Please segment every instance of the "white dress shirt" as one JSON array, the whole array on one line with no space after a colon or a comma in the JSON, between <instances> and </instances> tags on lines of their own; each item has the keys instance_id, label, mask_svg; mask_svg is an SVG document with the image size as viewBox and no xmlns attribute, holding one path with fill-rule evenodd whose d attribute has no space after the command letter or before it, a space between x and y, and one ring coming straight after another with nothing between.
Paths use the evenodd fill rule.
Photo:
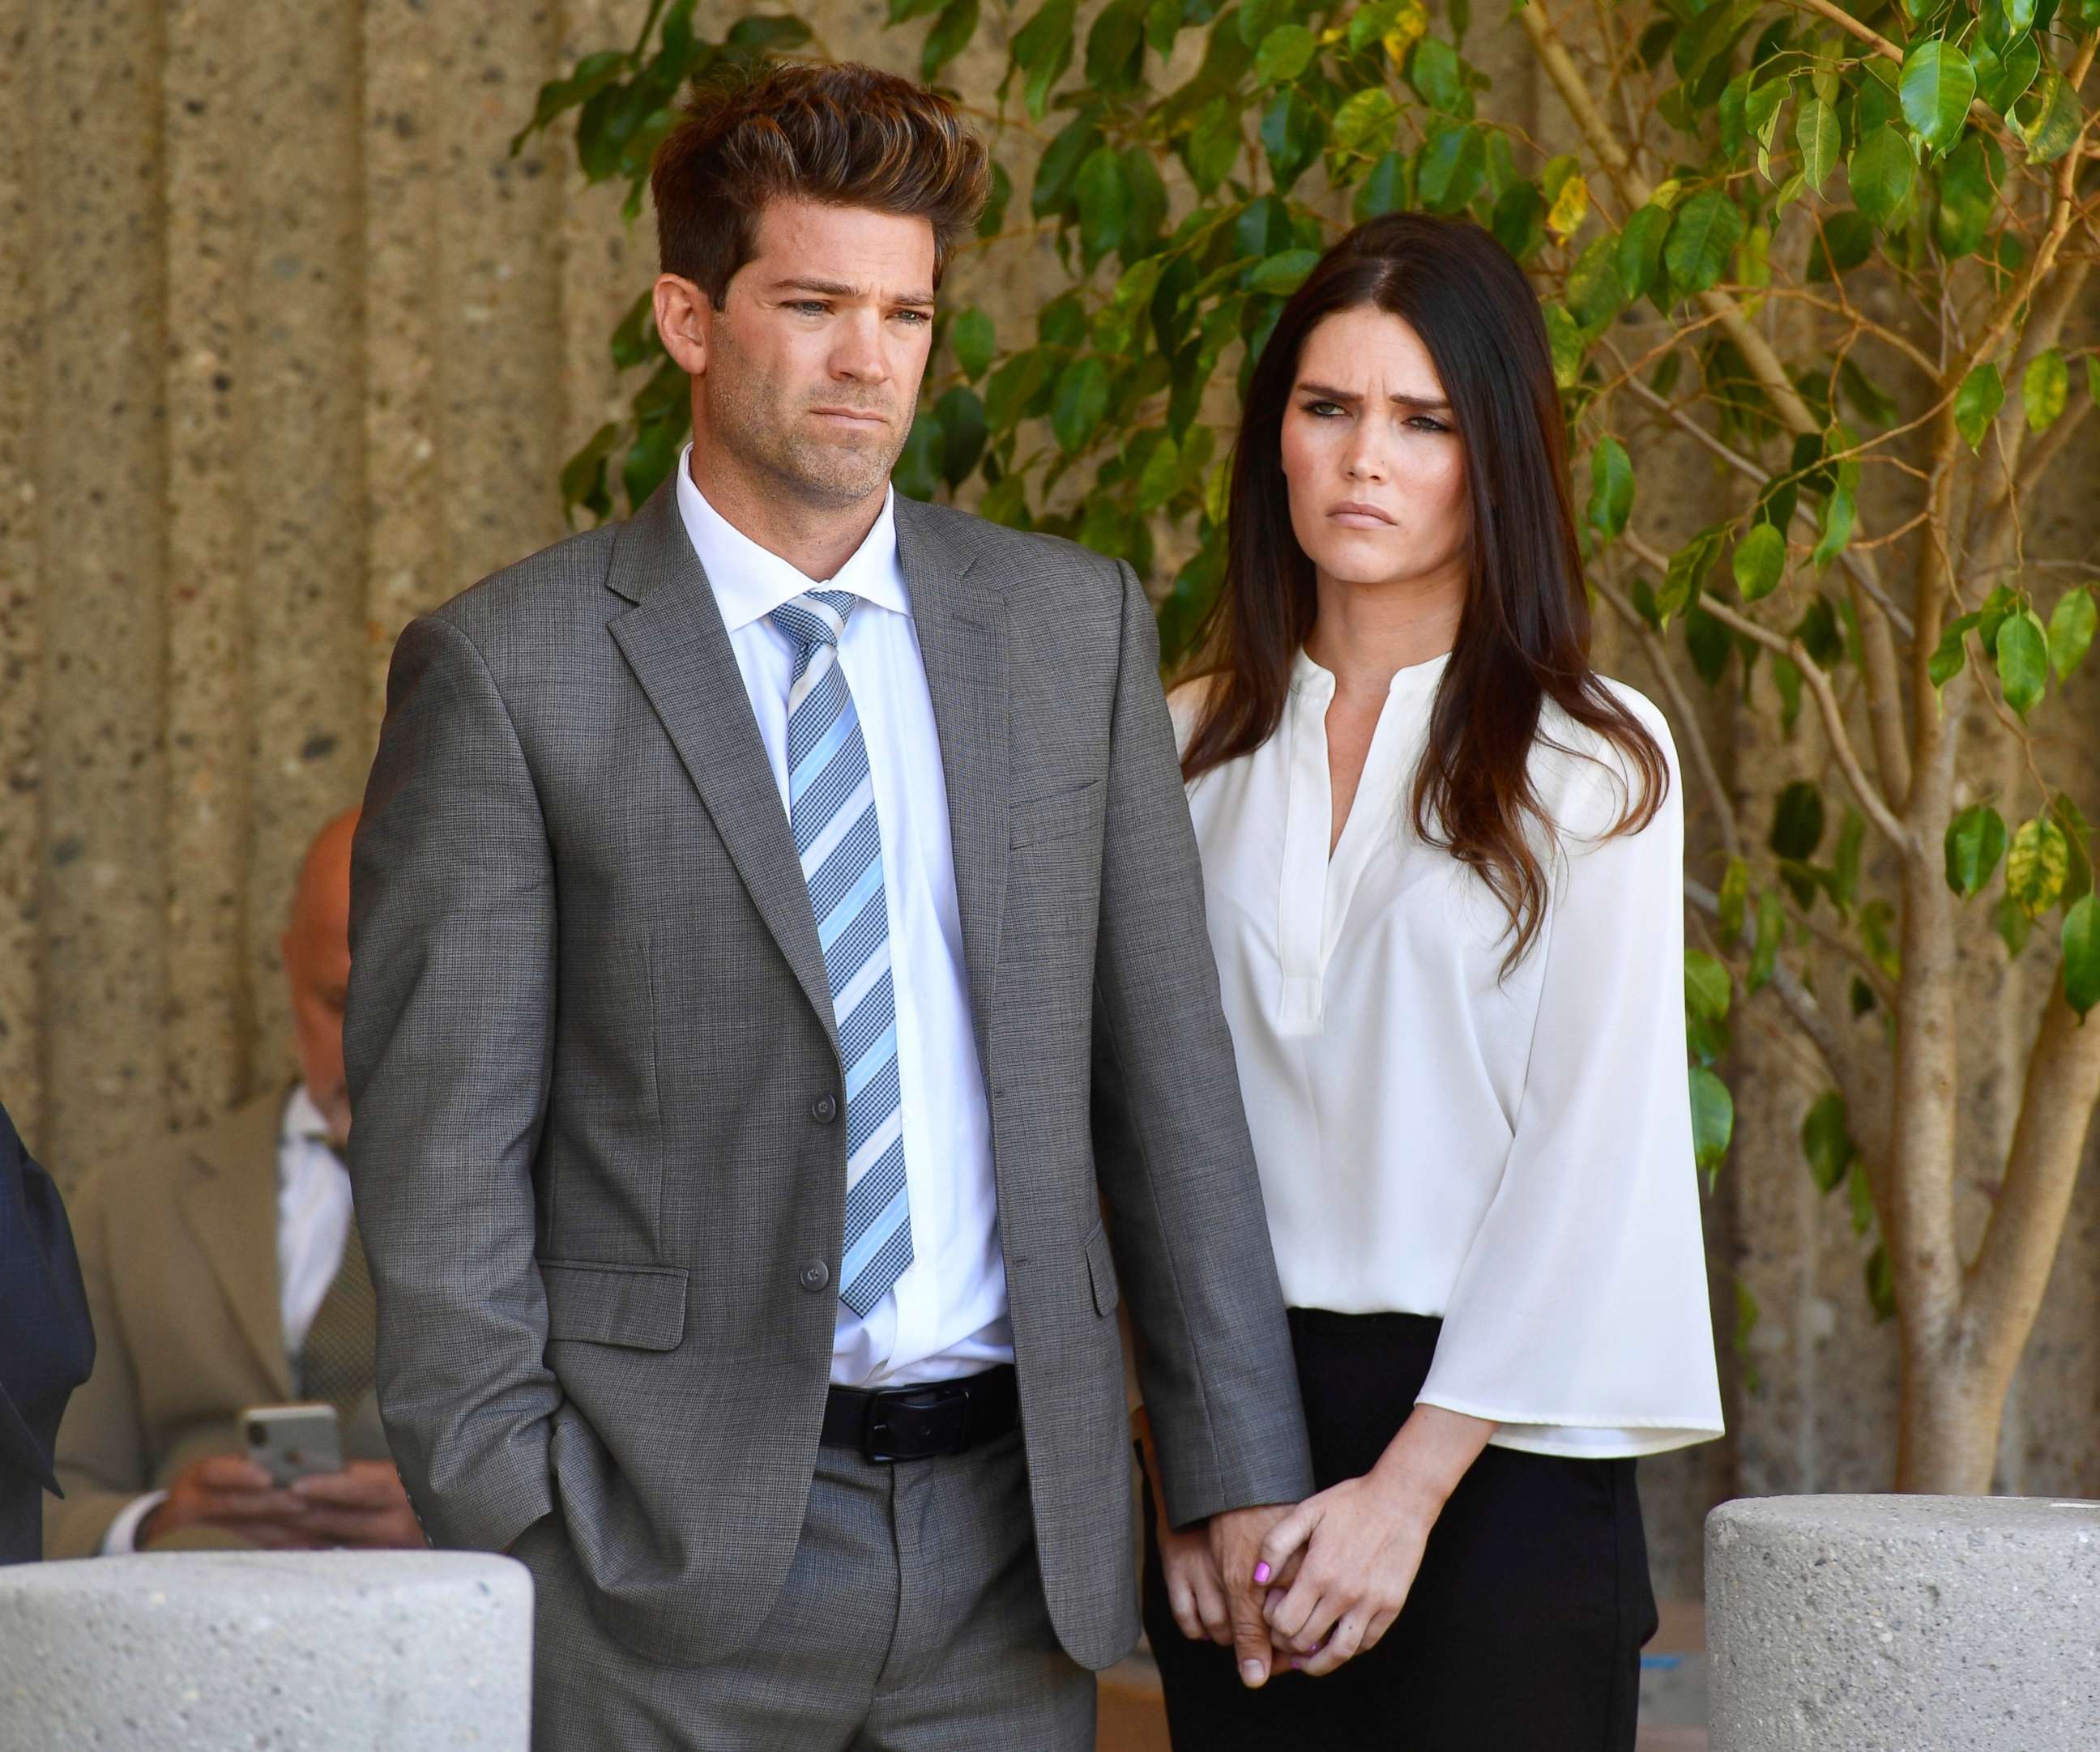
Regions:
<instances>
[{"instance_id":1,"label":"white dress shirt","mask_svg":"<svg viewBox=\"0 0 2100 1752\"><path fill-rule=\"evenodd\" d=\"M1403 669L1392 681L1343 832L1333 847L1326 718L1335 678L1300 654L1279 730L1260 749L1198 779L1189 798L1203 862L1208 919L1285 1296L1294 1306L1441 1316L1444 1324L1421 1402L1496 1422L1494 1444L1524 1451L1596 1458L1656 1453L1722 1432L1691 1129L1683 1007L1682 799L1666 722L1634 690L1609 683L1670 756L1672 784L1660 814L1636 834L1601 838L1621 812L1628 770L1614 750L1548 705L1531 767L1535 789L1563 837L1549 854L1550 897L1539 936L1506 978L1507 913L1480 878L1414 833L1409 799L1445 658ZM1198 685L1176 691L1175 718L1185 746Z\"/></svg>"},{"instance_id":2,"label":"white dress shirt","mask_svg":"<svg viewBox=\"0 0 2100 1752\"><path fill-rule=\"evenodd\" d=\"M287 1356L296 1357L339 1267L352 1216L351 1185L346 1168L325 1141L328 1123L302 1083L287 1100L280 1128L277 1255L281 1317ZM105 1555L133 1552L139 1525L168 1495L157 1490L132 1499L112 1522L101 1546Z\"/></svg>"},{"instance_id":3,"label":"white dress shirt","mask_svg":"<svg viewBox=\"0 0 2100 1752\"><path fill-rule=\"evenodd\" d=\"M899 1085L913 1261L864 1320L839 1301L831 1379L838 1385L894 1385L959 1377L1013 1360L986 1089L975 1042L955 880L948 805L937 727L896 542L892 494L863 543L830 579L814 580L739 530L710 505L690 476L689 445L679 459L676 489L685 527L712 588L786 812L788 792L787 733L794 644L768 618L774 610L812 588L849 592L859 599L840 639L838 655L867 742L880 839L896 1005Z\"/></svg>"}]
</instances>

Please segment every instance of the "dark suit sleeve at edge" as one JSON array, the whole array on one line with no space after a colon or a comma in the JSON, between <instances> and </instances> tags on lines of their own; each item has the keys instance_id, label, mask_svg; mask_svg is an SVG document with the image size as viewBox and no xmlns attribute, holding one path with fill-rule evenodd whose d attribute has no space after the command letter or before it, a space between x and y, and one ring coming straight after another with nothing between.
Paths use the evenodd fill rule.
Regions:
<instances>
[{"instance_id":1,"label":"dark suit sleeve at edge","mask_svg":"<svg viewBox=\"0 0 2100 1752\"><path fill-rule=\"evenodd\" d=\"M1312 1490L1310 1464L1284 1309L1204 915L1200 867L1158 669L1158 633L1150 606L1134 574L1122 563L1123 633L1112 736L1096 977L1093 1124L1098 1178L1110 1210L1111 1239L1138 1340L1139 1374L1158 1442L1169 1520L1180 1525L1230 1508L1301 1499Z\"/></svg>"},{"instance_id":2,"label":"dark suit sleeve at edge","mask_svg":"<svg viewBox=\"0 0 2100 1752\"><path fill-rule=\"evenodd\" d=\"M427 1534L439 1546L500 1550L553 1507L549 1422L562 1396L544 1361L547 1308L535 1255L533 1164L548 1101L557 965L556 888L546 828L523 746L485 661L465 631L428 617L404 630L392 659L386 713L355 844L346 1058L354 1120L350 1153L357 1212L379 1299L378 1385L390 1443Z\"/></svg>"}]
</instances>

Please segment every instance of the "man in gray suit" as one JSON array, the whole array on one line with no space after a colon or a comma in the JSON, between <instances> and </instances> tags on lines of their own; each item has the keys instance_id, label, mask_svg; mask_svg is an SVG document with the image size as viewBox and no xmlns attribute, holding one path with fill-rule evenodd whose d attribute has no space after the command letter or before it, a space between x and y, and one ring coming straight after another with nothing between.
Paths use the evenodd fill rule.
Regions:
<instances>
[{"instance_id":1,"label":"man in gray suit","mask_svg":"<svg viewBox=\"0 0 2100 1752\"><path fill-rule=\"evenodd\" d=\"M1118 1298L1128 1292L1171 1521L1208 1521L1255 1684L1268 1662L1251 1574L1261 1533L1312 1485L1287 1334L1202 912L1202 891L1145 594L1127 566L888 491L917 397L942 263L983 203L985 152L949 104L907 81L856 67L787 67L702 95L658 155L659 332L692 383L693 447L632 522L580 535L487 580L403 632L355 852L348 1044L357 1208L380 1301L379 1381L391 1446L435 1543L515 1552L539 1585L537 1723L543 1747L1088 1748L1092 1680L1137 1637Z\"/></svg>"}]
</instances>

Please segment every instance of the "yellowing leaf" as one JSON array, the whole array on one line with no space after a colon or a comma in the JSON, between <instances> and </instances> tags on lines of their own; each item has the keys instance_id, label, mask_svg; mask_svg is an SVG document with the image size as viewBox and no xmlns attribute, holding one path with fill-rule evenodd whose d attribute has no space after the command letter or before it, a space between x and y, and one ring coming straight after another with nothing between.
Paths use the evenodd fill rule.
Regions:
<instances>
[{"instance_id":1,"label":"yellowing leaf","mask_svg":"<svg viewBox=\"0 0 2100 1752\"><path fill-rule=\"evenodd\" d=\"M1590 192L1585 178L1578 174L1569 176L1553 200L1547 213L1546 224L1555 236L1564 240L1580 227L1590 209Z\"/></svg>"},{"instance_id":2,"label":"yellowing leaf","mask_svg":"<svg viewBox=\"0 0 2100 1752\"><path fill-rule=\"evenodd\" d=\"M2014 835L2006 863L2006 891L2030 918L2039 918L2061 895L2069 869L2069 845L2062 830L2046 815L2027 821Z\"/></svg>"},{"instance_id":3,"label":"yellowing leaf","mask_svg":"<svg viewBox=\"0 0 2100 1752\"><path fill-rule=\"evenodd\" d=\"M1383 45L1388 56L1396 65L1404 63L1409 49L1426 33L1427 22L1424 9L1414 0L1410 0L1410 3L1401 9L1382 38Z\"/></svg>"}]
</instances>

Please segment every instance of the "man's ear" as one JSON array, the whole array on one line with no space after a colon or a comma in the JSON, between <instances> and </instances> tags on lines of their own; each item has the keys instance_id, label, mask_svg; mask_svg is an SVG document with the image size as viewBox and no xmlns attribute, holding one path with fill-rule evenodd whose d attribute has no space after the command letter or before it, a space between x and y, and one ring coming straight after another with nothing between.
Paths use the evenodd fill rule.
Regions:
<instances>
[{"instance_id":1,"label":"man's ear","mask_svg":"<svg viewBox=\"0 0 2100 1752\"><path fill-rule=\"evenodd\" d=\"M653 306L658 332L669 355L688 376L699 376L704 371L710 351L713 307L706 293L694 281L667 273L659 276L653 288Z\"/></svg>"}]
</instances>

